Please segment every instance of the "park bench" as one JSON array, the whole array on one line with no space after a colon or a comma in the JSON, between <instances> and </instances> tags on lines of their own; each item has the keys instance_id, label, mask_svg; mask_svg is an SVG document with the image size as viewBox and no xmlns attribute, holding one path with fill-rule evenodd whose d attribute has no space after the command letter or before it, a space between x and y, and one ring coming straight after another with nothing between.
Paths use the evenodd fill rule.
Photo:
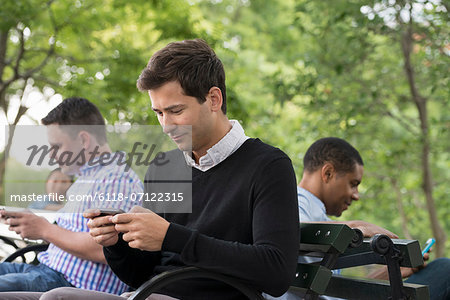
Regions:
<instances>
[{"instance_id":1,"label":"park bench","mask_svg":"<svg viewBox=\"0 0 450 300\"><path fill-rule=\"evenodd\" d=\"M377 235L369 239L364 239L361 232L356 229L352 229L343 224L301 223L301 239L296 276L288 291L305 299L317 299L319 295L325 295L347 299L378 299L429 299L428 286L403 283L399 267L417 267L423 264L419 243L414 240L392 240L384 235ZM249 299L264 299L259 291L244 284L235 278L194 267L186 267L177 270L161 273L143 284L129 300L143 300L153 292L157 292L162 288L171 284L176 284L176 281L191 278L202 278L219 280L239 290ZM388 266L389 281L354 278L332 274L332 269L347 268L370 264L383 264ZM322 261L310 263L303 262L305 257L320 257Z\"/></svg>"},{"instance_id":2,"label":"park bench","mask_svg":"<svg viewBox=\"0 0 450 300\"><path fill-rule=\"evenodd\" d=\"M288 291L305 299L316 299L321 295L325 295L347 299L358 299L371 300L390 299L394 300L401 299L429 299L428 286L404 283L401 278L400 267L417 267L423 264L419 243L414 240L392 240L384 235L376 235L371 238L363 238L361 231L354 229L342 224L302 223L300 227L301 231L301 241L299 249L299 261L296 274ZM259 291L235 278L195 267L186 267L162 273L154 277L139 287L129 300L144 300L152 293L157 292L163 288L180 280L198 278L218 280L235 288L249 299L264 299ZM389 281L360 278L356 278L333 274L331 270L361 266L371 264L381 264L388 265ZM7 261L24 254L27 250L26 248L6 259ZM36 250L35 244L29 249ZM38 250L42 250L46 246L41 246Z\"/></svg>"},{"instance_id":3,"label":"park bench","mask_svg":"<svg viewBox=\"0 0 450 300\"><path fill-rule=\"evenodd\" d=\"M3 262L12 262L19 258L21 259L21 262L37 265L39 263L37 259L37 253L47 250L47 249L49 245L46 243L42 243L40 244L32 244L18 249L13 253L1 260L0 263ZM31 253L32 252L36 253L35 254L31 259L26 259L28 258L24 255Z\"/></svg>"},{"instance_id":4,"label":"park bench","mask_svg":"<svg viewBox=\"0 0 450 300\"><path fill-rule=\"evenodd\" d=\"M399 267L417 267L423 264L419 242L412 240L391 239L384 235L376 235L371 238L363 238L360 231L341 224L303 223L301 227L301 240L297 275L290 289L291 293L301 295L307 299L317 299L318 295L325 295L347 299L429 299L427 286L403 283ZM342 269L371 264L381 264L388 265L389 281L355 278L332 274L331 270ZM303 257L323 257L320 263L305 263Z\"/></svg>"},{"instance_id":5,"label":"park bench","mask_svg":"<svg viewBox=\"0 0 450 300\"><path fill-rule=\"evenodd\" d=\"M9 226L3 222L0 222L0 247L2 260L0 262L10 262L20 258L24 262L36 264L38 263L36 256L31 256L31 251L36 253L44 250L49 246L41 240L34 240L24 239L19 235L13 231L8 230ZM37 209L31 209L32 212L39 216L46 218L52 224L56 218L56 212L47 210ZM0 206L0 209L5 209L9 211L22 211L24 208L5 206Z\"/></svg>"}]
</instances>

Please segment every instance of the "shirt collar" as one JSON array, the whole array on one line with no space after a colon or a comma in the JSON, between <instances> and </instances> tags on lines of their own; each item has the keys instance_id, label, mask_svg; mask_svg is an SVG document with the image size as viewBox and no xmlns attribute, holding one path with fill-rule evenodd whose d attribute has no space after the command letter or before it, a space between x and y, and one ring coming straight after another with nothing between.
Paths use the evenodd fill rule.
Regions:
<instances>
[{"instance_id":1,"label":"shirt collar","mask_svg":"<svg viewBox=\"0 0 450 300\"><path fill-rule=\"evenodd\" d=\"M183 151L186 162L188 166L194 167L202 171L206 171L217 165L223 161L232 154L250 137L245 136L244 130L240 124L237 120L229 120L232 127L230 131L217 143L207 150L207 153L199 159L198 165L191 156L190 152Z\"/></svg>"},{"instance_id":2,"label":"shirt collar","mask_svg":"<svg viewBox=\"0 0 450 300\"><path fill-rule=\"evenodd\" d=\"M326 208L323 202L317 197L309 191L305 189L298 186L297 187L298 194L302 194L306 197L307 197L309 201L320 208L324 215L326 215Z\"/></svg>"}]
</instances>

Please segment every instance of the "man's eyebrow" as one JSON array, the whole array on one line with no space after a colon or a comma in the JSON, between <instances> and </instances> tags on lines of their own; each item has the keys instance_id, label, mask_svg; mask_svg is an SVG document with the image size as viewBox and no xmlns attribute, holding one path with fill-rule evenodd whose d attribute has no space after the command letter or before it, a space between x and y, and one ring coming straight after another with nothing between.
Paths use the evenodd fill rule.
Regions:
<instances>
[{"instance_id":1,"label":"man's eyebrow","mask_svg":"<svg viewBox=\"0 0 450 300\"><path fill-rule=\"evenodd\" d=\"M162 111L167 111L172 110L178 108L183 108L187 105L181 104L174 104L176 105L172 105L162 109L164 110ZM152 107L152 110L155 111L160 111L159 109Z\"/></svg>"}]
</instances>

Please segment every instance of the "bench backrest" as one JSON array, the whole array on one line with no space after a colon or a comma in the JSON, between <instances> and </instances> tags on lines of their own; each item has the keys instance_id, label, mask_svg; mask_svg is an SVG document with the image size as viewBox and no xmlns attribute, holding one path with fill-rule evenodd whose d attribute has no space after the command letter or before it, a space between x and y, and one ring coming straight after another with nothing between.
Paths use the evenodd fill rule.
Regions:
<instances>
[{"instance_id":1,"label":"bench backrest","mask_svg":"<svg viewBox=\"0 0 450 300\"><path fill-rule=\"evenodd\" d=\"M400 277L390 274L390 281L348 278L340 275L333 275L331 270L373 264L387 264L388 259L373 248L373 239L363 239L361 232L356 231L343 224L317 223L300 223L300 235L301 239L296 277L289 290L293 294L314 299L323 294L348 299L387 299L400 290L402 297L397 295L392 299L401 299L405 296L409 299L429 299L427 286L411 284L403 284ZM423 264L419 243L414 240L392 240L385 236L381 236L392 241L393 249L400 259L394 260L397 269L401 266L410 267L416 267ZM388 263L392 265L393 261L390 258Z\"/></svg>"}]
</instances>

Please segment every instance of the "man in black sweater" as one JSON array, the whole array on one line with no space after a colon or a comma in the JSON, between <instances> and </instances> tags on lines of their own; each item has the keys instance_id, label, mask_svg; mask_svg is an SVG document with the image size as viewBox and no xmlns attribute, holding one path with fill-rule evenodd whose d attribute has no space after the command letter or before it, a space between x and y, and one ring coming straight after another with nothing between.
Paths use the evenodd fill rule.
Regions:
<instances>
[{"instance_id":1,"label":"man in black sweater","mask_svg":"<svg viewBox=\"0 0 450 300\"><path fill-rule=\"evenodd\" d=\"M203 41L198 39L171 43L154 54L138 79L138 88L149 92L152 107L164 131L177 144L178 149L166 153L167 164L152 164L146 174L145 187L147 194L155 193L161 180L179 193L178 182L170 183L178 174L192 174L192 208L190 213L175 213L156 207L157 212L141 207L135 207L128 213L107 217L98 217L99 211L86 212L91 234L97 242L103 245L108 263L121 280L135 288L161 272L185 266L193 266L235 277L263 292L276 296L283 294L294 277L297 259L299 240L299 225L295 176L290 159L283 152L256 139L248 138L238 122L227 118L226 109L225 73L221 62L212 49ZM242 295L232 288L218 282L209 280L183 280L162 290L161 294L180 299L242 299ZM117 299L115 296L79 293L62 299L80 299L88 297L92 299ZM56 299L68 289L49 292L44 299Z\"/></svg>"}]
</instances>

